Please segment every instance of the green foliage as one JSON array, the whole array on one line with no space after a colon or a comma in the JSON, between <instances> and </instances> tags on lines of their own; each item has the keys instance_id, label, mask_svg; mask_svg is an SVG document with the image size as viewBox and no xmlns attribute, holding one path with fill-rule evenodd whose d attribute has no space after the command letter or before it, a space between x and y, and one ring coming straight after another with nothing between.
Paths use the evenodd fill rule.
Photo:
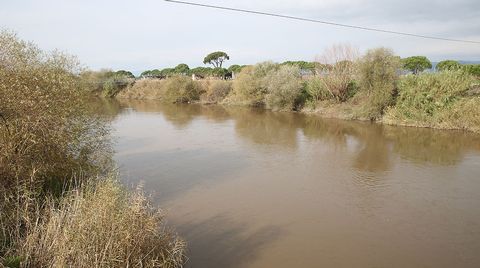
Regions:
<instances>
[{"instance_id":1,"label":"green foliage","mask_svg":"<svg viewBox=\"0 0 480 268\"><path fill-rule=\"evenodd\" d=\"M366 55L363 56L359 62L359 68L360 90L366 101L363 101L362 106L358 114L361 117L365 117L374 120L380 118L385 108L393 103L394 99L395 87L396 82L398 79L398 71L401 65L399 57L395 56L390 49L382 48L378 48L367 51Z\"/></svg>"},{"instance_id":2,"label":"green foliage","mask_svg":"<svg viewBox=\"0 0 480 268\"><path fill-rule=\"evenodd\" d=\"M164 100L174 103L186 103L199 100L200 95L202 91L198 83L196 83L189 78L184 76L177 76L169 78L166 82L165 87L165 95Z\"/></svg>"},{"instance_id":3,"label":"green foliage","mask_svg":"<svg viewBox=\"0 0 480 268\"><path fill-rule=\"evenodd\" d=\"M219 67L217 67L212 70L212 76L224 79L229 73L227 69Z\"/></svg>"},{"instance_id":4,"label":"green foliage","mask_svg":"<svg viewBox=\"0 0 480 268\"><path fill-rule=\"evenodd\" d=\"M115 81L114 79L109 79L103 83L103 91L105 96L108 97L112 97L116 94L115 93L117 90L116 86Z\"/></svg>"},{"instance_id":5,"label":"green foliage","mask_svg":"<svg viewBox=\"0 0 480 268\"><path fill-rule=\"evenodd\" d=\"M135 78L135 76L130 71L120 70L115 72L115 76L122 77L122 76L128 78Z\"/></svg>"},{"instance_id":6,"label":"green foliage","mask_svg":"<svg viewBox=\"0 0 480 268\"><path fill-rule=\"evenodd\" d=\"M477 77L480 77L480 64L471 64L469 65L465 65L464 67L466 72Z\"/></svg>"},{"instance_id":7,"label":"green foliage","mask_svg":"<svg viewBox=\"0 0 480 268\"><path fill-rule=\"evenodd\" d=\"M224 61L230 59L228 55L224 52L220 51L216 51L209 54L204 58L203 63L206 64L212 64L215 68L219 67L221 68Z\"/></svg>"},{"instance_id":8,"label":"green foliage","mask_svg":"<svg viewBox=\"0 0 480 268\"><path fill-rule=\"evenodd\" d=\"M133 84L134 82L133 78L128 77L123 74L117 75L116 73L115 75L103 81L102 86L102 93L104 97L108 97L111 98L116 96L120 91L124 89L128 86Z\"/></svg>"},{"instance_id":9,"label":"green foliage","mask_svg":"<svg viewBox=\"0 0 480 268\"><path fill-rule=\"evenodd\" d=\"M160 75L164 77L169 77L175 75L176 73L174 68L165 68L160 71Z\"/></svg>"},{"instance_id":10,"label":"green foliage","mask_svg":"<svg viewBox=\"0 0 480 268\"><path fill-rule=\"evenodd\" d=\"M305 86L305 90L308 95L308 98L312 100L314 104L319 101L327 100L329 99L333 99L334 97L331 92L327 89L325 84L322 79L318 76L315 76L310 79L307 80Z\"/></svg>"},{"instance_id":11,"label":"green foliage","mask_svg":"<svg viewBox=\"0 0 480 268\"><path fill-rule=\"evenodd\" d=\"M149 70L142 72L140 76L142 77L149 78L164 78L164 75L162 75L161 71L157 69L153 69L155 70Z\"/></svg>"},{"instance_id":12,"label":"green foliage","mask_svg":"<svg viewBox=\"0 0 480 268\"><path fill-rule=\"evenodd\" d=\"M231 65L228 69L229 72L232 73L237 73L237 74L245 67L247 66L245 65L238 65L234 64L236 65Z\"/></svg>"},{"instance_id":13,"label":"green foliage","mask_svg":"<svg viewBox=\"0 0 480 268\"><path fill-rule=\"evenodd\" d=\"M448 70L453 71L461 69L461 65L458 61L450 60L445 60L440 62L436 65L436 69L439 71L444 71Z\"/></svg>"},{"instance_id":14,"label":"green foliage","mask_svg":"<svg viewBox=\"0 0 480 268\"><path fill-rule=\"evenodd\" d=\"M317 68L317 63L315 62L297 61L286 61L280 64L282 65L295 66L302 70L307 70L313 72L315 72L316 66Z\"/></svg>"},{"instance_id":15,"label":"green foliage","mask_svg":"<svg viewBox=\"0 0 480 268\"><path fill-rule=\"evenodd\" d=\"M199 77L204 78L209 77L213 75L213 69L209 67L197 67L190 70L191 75L192 74L194 74Z\"/></svg>"},{"instance_id":16,"label":"green foliage","mask_svg":"<svg viewBox=\"0 0 480 268\"><path fill-rule=\"evenodd\" d=\"M438 115L449 110L453 104L460 100L462 96L469 88L473 81L471 76L460 71L445 71L438 73L424 74L416 76L409 75L402 77L398 84L398 94L396 106L390 110L389 115L405 120L417 122L431 122L438 119Z\"/></svg>"},{"instance_id":17,"label":"green foliage","mask_svg":"<svg viewBox=\"0 0 480 268\"><path fill-rule=\"evenodd\" d=\"M402 58L403 67L407 70L411 71L414 74L419 74L417 73L422 72L426 69L428 69L432 68L432 65L429 59L424 56L413 56L403 59Z\"/></svg>"},{"instance_id":18,"label":"green foliage","mask_svg":"<svg viewBox=\"0 0 480 268\"><path fill-rule=\"evenodd\" d=\"M185 75L189 74L190 69L188 65L183 63L180 63L182 64L178 64L174 69L173 72L177 74L180 74Z\"/></svg>"},{"instance_id":19,"label":"green foliage","mask_svg":"<svg viewBox=\"0 0 480 268\"><path fill-rule=\"evenodd\" d=\"M358 84L355 80L353 80L348 83L346 93L346 98L349 99L353 97L359 90L360 88Z\"/></svg>"},{"instance_id":20,"label":"green foliage","mask_svg":"<svg viewBox=\"0 0 480 268\"><path fill-rule=\"evenodd\" d=\"M21 266L21 264L24 258L20 256L7 256L3 261L3 265L7 268L20 268Z\"/></svg>"},{"instance_id":21,"label":"green foliage","mask_svg":"<svg viewBox=\"0 0 480 268\"><path fill-rule=\"evenodd\" d=\"M275 110L294 110L295 102L301 92L303 84L301 79L299 66L285 66L281 66L278 70L268 73L264 79L264 83L266 84L267 92L265 97L265 101L267 108Z\"/></svg>"},{"instance_id":22,"label":"green foliage","mask_svg":"<svg viewBox=\"0 0 480 268\"><path fill-rule=\"evenodd\" d=\"M84 71L80 73L80 83L82 87L86 88L99 95L106 97L113 97L119 92L126 87L134 82L134 75L130 72L122 70L115 72L108 70L101 70L99 71Z\"/></svg>"}]
</instances>

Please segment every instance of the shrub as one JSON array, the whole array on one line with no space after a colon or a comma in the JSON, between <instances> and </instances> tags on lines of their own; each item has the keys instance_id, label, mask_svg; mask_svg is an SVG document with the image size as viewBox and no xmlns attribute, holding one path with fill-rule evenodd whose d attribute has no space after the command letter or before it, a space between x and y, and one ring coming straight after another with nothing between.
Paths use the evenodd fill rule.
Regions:
<instances>
[{"instance_id":1,"label":"shrub","mask_svg":"<svg viewBox=\"0 0 480 268\"><path fill-rule=\"evenodd\" d=\"M445 71L440 73L424 74L416 76L409 75L404 77L399 81L398 88L398 95L396 105L388 110L385 117L387 122L398 122L403 124L412 125L449 128L465 128L472 129L472 126L480 127L479 122L480 106L479 98L464 97L465 93L468 91L474 80L470 75L460 71Z\"/></svg>"},{"instance_id":2,"label":"shrub","mask_svg":"<svg viewBox=\"0 0 480 268\"><path fill-rule=\"evenodd\" d=\"M265 63L260 63L253 66L248 66L242 69L238 76L233 83L233 87L229 101L238 104L253 106L259 106L264 105L264 99L267 92L267 86L265 82L265 77L271 72L278 70L279 66L271 62L263 62Z\"/></svg>"},{"instance_id":3,"label":"shrub","mask_svg":"<svg viewBox=\"0 0 480 268\"><path fill-rule=\"evenodd\" d=\"M450 60L445 60L440 62L436 65L436 69L439 71L443 71L450 70L452 71L461 69L461 66L459 62L458 61Z\"/></svg>"},{"instance_id":4,"label":"shrub","mask_svg":"<svg viewBox=\"0 0 480 268\"><path fill-rule=\"evenodd\" d=\"M185 103L194 101L199 100L200 95L202 92L200 86L188 77L182 76L175 76L166 80L165 87L165 95L164 100L174 103Z\"/></svg>"},{"instance_id":5,"label":"shrub","mask_svg":"<svg viewBox=\"0 0 480 268\"><path fill-rule=\"evenodd\" d=\"M27 267L107 267L128 266L151 267L156 266L173 267L182 265L183 253L183 242L164 228L162 215L152 210L141 193L129 194L112 179L97 182L96 176L111 170L110 159L111 147L106 136L109 130L102 118L92 114L88 103L90 95L81 84L79 64L71 57L57 53L45 53L32 44L19 40L16 35L8 32L0 32L0 126L0 265Z\"/></svg>"},{"instance_id":6,"label":"shrub","mask_svg":"<svg viewBox=\"0 0 480 268\"><path fill-rule=\"evenodd\" d=\"M185 243L165 226L163 213L153 208L139 188L133 193L128 192L112 177L106 179L94 180L99 182L82 185L67 193L59 203L51 199L41 212L36 224L28 232L25 238L20 241L17 248L8 253L13 256L20 256L22 267L172 267L177 267L183 265Z\"/></svg>"},{"instance_id":7,"label":"shrub","mask_svg":"<svg viewBox=\"0 0 480 268\"><path fill-rule=\"evenodd\" d=\"M346 101L349 95L348 91L350 83L353 81L357 71L356 68L356 62L358 58L358 51L347 45L336 45L324 51L322 55L318 58L319 64L317 64L317 73L321 75L321 81L324 83L325 87L337 101Z\"/></svg>"},{"instance_id":8,"label":"shrub","mask_svg":"<svg viewBox=\"0 0 480 268\"><path fill-rule=\"evenodd\" d=\"M16 35L8 32L0 32L0 39L0 164L0 255L2 250L24 234L27 227L26 222L34 216L34 209L43 204L43 198L47 195L58 195L68 182L72 175L81 172L86 175L102 172L109 168L108 164L111 150L106 136L109 130L102 118L90 113L88 102L90 93L80 86L80 80L75 74L80 72L79 65L75 59L67 55L56 53L45 53L32 44L19 40Z\"/></svg>"},{"instance_id":9,"label":"shrub","mask_svg":"<svg viewBox=\"0 0 480 268\"><path fill-rule=\"evenodd\" d=\"M478 79L480 76L480 64L469 64L464 66L466 72L477 77Z\"/></svg>"},{"instance_id":10,"label":"shrub","mask_svg":"<svg viewBox=\"0 0 480 268\"><path fill-rule=\"evenodd\" d=\"M300 70L298 67L285 65L280 67L277 71L269 72L265 78L265 82L267 86L267 92L265 99L266 104L267 108L275 110L293 110L294 108L295 102L299 95L302 89L302 82L300 74Z\"/></svg>"},{"instance_id":11,"label":"shrub","mask_svg":"<svg viewBox=\"0 0 480 268\"><path fill-rule=\"evenodd\" d=\"M399 57L395 56L391 50L384 48L378 48L376 49L370 50L363 56L359 62L359 69L360 91L362 94L358 97L365 99L361 105L360 110L356 112L358 116L368 118L372 120L379 119L383 113L384 109L388 106L394 104L395 85L398 78L398 71L400 67L400 61Z\"/></svg>"},{"instance_id":12,"label":"shrub","mask_svg":"<svg viewBox=\"0 0 480 268\"><path fill-rule=\"evenodd\" d=\"M218 80L211 80L213 81L208 81L209 83L206 87L206 92L203 97L203 101L207 103L217 103L223 101L230 92L232 88L232 82L228 81Z\"/></svg>"},{"instance_id":13,"label":"shrub","mask_svg":"<svg viewBox=\"0 0 480 268\"><path fill-rule=\"evenodd\" d=\"M133 79L122 76L121 76L116 75L110 78L109 78L103 82L103 91L102 93L104 97L110 97L110 98L114 97L120 92L128 86L133 84Z\"/></svg>"},{"instance_id":14,"label":"shrub","mask_svg":"<svg viewBox=\"0 0 480 268\"><path fill-rule=\"evenodd\" d=\"M117 98L126 99L146 99L151 100L156 99L160 99L164 98L165 94L165 85L167 80L153 79L143 79L137 81L132 85L121 91L116 95Z\"/></svg>"},{"instance_id":15,"label":"shrub","mask_svg":"<svg viewBox=\"0 0 480 268\"><path fill-rule=\"evenodd\" d=\"M314 102L326 100L334 98L333 94L328 90L322 80L319 76L314 76L306 81L305 86L305 90L307 93L309 98L311 98Z\"/></svg>"}]
</instances>

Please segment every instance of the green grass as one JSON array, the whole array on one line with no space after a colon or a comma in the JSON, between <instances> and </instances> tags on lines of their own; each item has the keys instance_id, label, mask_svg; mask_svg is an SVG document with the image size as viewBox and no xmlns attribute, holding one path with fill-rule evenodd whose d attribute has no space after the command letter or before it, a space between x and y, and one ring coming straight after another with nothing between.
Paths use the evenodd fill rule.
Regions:
<instances>
[{"instance_id":1,"label":"green grass","mask_svg":"<svg viewBox=\"0 0 480 268\"><path fill-rule=\"evenodd\" d=\"M444 71L437 73L426 73L418 75L409 75L402 77L398 84L398 96L396 101L396 105L388 109L384 118L385 123L453 129L465 129L478 131L480 124L480 98L473 96L467 96L467 92L476 81L471 75L461 71Z\"/></svg>"}]
</instances>

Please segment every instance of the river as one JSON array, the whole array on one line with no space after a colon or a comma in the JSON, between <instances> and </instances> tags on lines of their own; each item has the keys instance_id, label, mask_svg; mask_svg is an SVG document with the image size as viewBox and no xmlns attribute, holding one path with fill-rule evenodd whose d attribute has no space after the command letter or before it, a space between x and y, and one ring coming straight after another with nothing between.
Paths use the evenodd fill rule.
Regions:
<instances>
[{"instance_id":1,"label":"river","mask_svg":"<svg viewBox=\"0 0 480 268\"><path fill-rule=\"evenodd\" d=\"M325 119L316 116L234 107L164 104L153 101L131 101L118 104L113 123L115 142L115 158L125 182L130 185L143 184L158 205L166 210L168 222L188 243L188 267L480 267L480 135L463 132L387 126L373 123Z\"/></svg>"}]
</instances>

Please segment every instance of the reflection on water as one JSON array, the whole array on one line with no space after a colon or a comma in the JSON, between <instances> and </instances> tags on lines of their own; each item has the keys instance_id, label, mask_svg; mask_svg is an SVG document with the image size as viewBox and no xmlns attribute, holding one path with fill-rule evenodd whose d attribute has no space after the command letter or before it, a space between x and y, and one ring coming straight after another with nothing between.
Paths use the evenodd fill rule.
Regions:
<instances>
[{"instance_id":1,"label":"reflection on water","mask_svg":"<svg viewBox=\"0 0 480 268\"><path fill-rule=\"evenodd\" d=\"M480 231L480 179L480 136L463 132L386 126L362 122L335 120L293 113L278 113L262 110L233 107L188 105L168 105L157 102L131 101L119 103L106 103L99 106L98 111L113 117L117 139L116 158L127 183L145 182L146 189L152 191L157 202L167 209L170 221L189 242L189 267L480 267Z\"/></svg>"}]
</instances>

